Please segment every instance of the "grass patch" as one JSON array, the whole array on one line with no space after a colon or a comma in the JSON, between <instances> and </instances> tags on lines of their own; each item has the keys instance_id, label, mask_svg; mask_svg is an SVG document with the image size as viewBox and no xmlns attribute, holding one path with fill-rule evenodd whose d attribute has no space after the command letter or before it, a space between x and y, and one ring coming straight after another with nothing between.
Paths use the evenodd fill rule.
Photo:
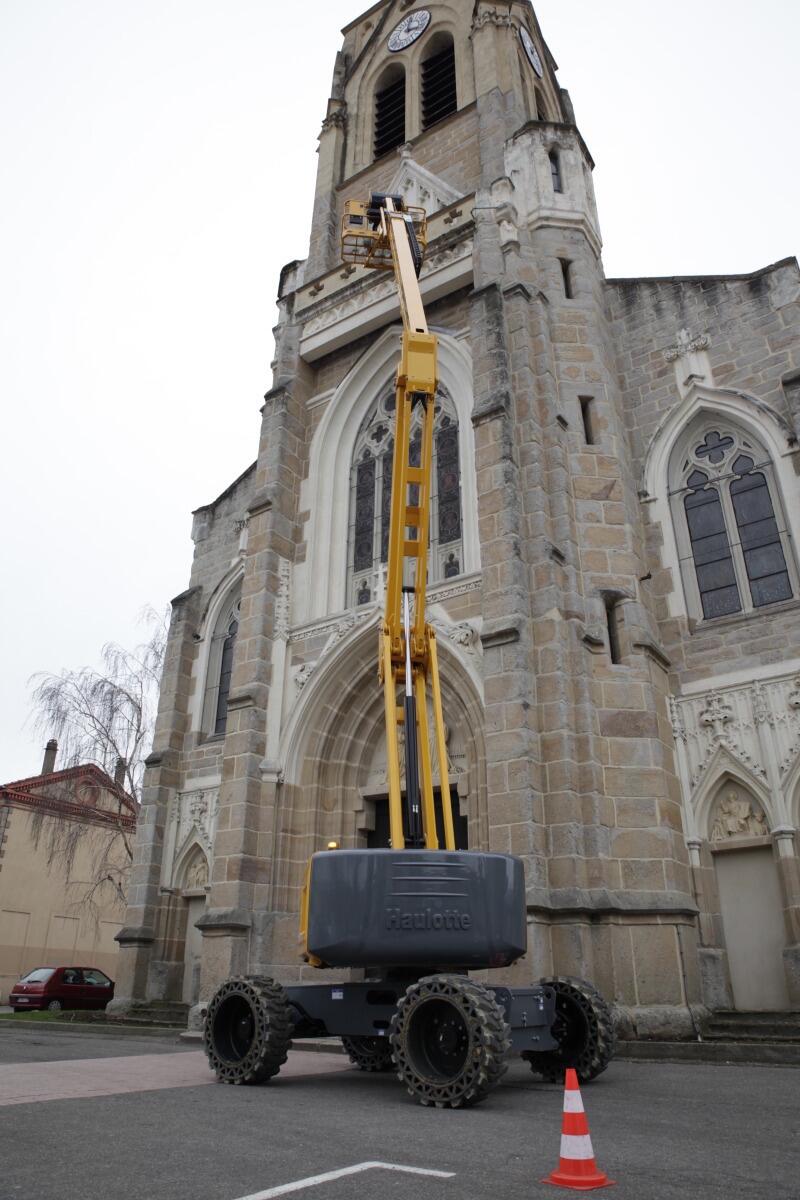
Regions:
<instances>
[{"instance_id":1,"label":"grass patch","mask_svg":"<svg viewBox=\"0 0 800 1200\"><path fill-rule=\"evenodd\" d=\"M92 1020L87 1011L67 1010L54 1011L24 1010L18 1013L0 1013L0 1021L29 1020L46 1022L50 1021L63 1022Z\"/></svg>"}]
</instances>

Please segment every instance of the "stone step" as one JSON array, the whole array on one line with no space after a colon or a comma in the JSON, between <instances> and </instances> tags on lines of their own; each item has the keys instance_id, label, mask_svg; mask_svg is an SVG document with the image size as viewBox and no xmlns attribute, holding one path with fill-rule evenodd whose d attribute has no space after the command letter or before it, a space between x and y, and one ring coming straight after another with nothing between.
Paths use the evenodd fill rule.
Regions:
<instances>
[{"instance_id":1,"label":"stone step","mask_svg":"<svg viewBox=\"0 0 800 1200\"><path fill-rule=\"evenodd\" d=\"M181 1003L162 1001L157 1001L142 1005L138 1005L126 1013L119 1014L113 1013L102 1015L110 1023L144 1026L159 1025L185 1029L187 1025L189 1006Z\"/></svg>"},{"instance_id":2,"label":"stone step","mask_svg":"<svg viewBox=\"0 0 800 1200\"><path fill-rule=\"evenodd\" d=\"M759 1064L788 1067L800 1067L800 1044L783 1042L758 1042L711 1040L698 1041L623 1041L619 1043L615 1057L624 1060L687 1062Z\"/></svg>"},{"instance_id":3,"label":"stone step","mask_svg":"<svg viewBox=\"0 0 800 1200\"><path fill-rule=\"evenodd\" d=\"M715 1012L704 1023L703 1035L709 1040L774 1042L800 1043L800 1013L773 1013Z\"/></svg>"}]
</instances>

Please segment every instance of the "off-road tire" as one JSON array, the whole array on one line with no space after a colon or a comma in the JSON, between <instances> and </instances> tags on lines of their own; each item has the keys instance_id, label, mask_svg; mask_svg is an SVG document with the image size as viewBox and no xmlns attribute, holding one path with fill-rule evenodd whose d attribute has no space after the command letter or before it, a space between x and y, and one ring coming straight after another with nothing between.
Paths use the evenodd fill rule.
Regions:
<instances>
[{"instance_id":1,"label":"off-road tire","mask_svg":"<svg viewBox=\"0 0 800 1200\"><path fill-rule=\"evenodd\" d=\"M367 1072L386 1072L394 1069L394 1065L391 1046L387 1038L374 1036L342 1036L342 1042L351 1062L361 1070Z\"/></svg>"},{"instance_id":2,"label":"off-road tire","mask_svg":"<svg viewBox=\"0 0 800 1200\"><path fill-rule=\"evenodd\" d=\"M282 986L266 977L233 977L222 984L209 1003L204 1022L203 1043L211 1067L220 1081L229 1084L256 1084L265 1082L278 1073L291 1047L292 1024L288 1000Z\"/></svg>"},{"instance_id":3,"label":"off-road tire","mask_svg":"<svg viewBox=\"0 0 800 1200\"><path fill-rule=\"evenodd\" d=\"M504 1012L491 992L463 975L442 974L425 977L411 985L400 1000L391 1024L390 1040L399 1079L405 1084L410 1095L422 1105L454 1108L471 1106L483 1100L497 1085L507 1069L511 1038Z\"/></svg>"},{"instance_id":4,"label":"off-road tire","mask_svg":"<svg viewBox=\"0 0 800 1200\"><path fill-rule=\"evenodd\" d=\"M525 1051L521 1056L529 1062L533 1072L552 1082L563 1082L565 1070L571 1067L575 1069L581 1083L588 1083L604 1071L613 1057L616 1046L616 1040L611 1010L599 992L587 982L576 978L558 976L540 979L537 984L551 988L556 992L556 1016L552 1030L560 1049L540 1053Z\"/></svg>"}]
</instances>

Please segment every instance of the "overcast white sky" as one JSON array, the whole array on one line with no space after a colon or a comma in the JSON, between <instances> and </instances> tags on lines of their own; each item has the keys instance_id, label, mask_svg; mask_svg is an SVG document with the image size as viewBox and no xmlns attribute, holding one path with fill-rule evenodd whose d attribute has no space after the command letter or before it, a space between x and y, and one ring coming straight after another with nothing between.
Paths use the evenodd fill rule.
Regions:
<instances>
[{"instance_id":1,"label":"overcast white sky","mask_svg":"<svg viewBox=\"0 0 800 1200\"><path fill-rule=\"evenodd\" d=\"M0 781L37 772L42 750L28 723L30 674L94 663L107 639L133 646L141 634L136 618L145 603L161 607L187 585L191 555L190 510L213 499L256 455L261 397L269 385L274 301L281 264L306 254L319 132L341 27L369 5L351 0L0 0L0 392L3 438L0 465ZM784 0L678 0L658 4L632 0L540 0L537 13L593 157L608 276L743 272L797 252L799 6Z\"/></svg>"}]
</instances>

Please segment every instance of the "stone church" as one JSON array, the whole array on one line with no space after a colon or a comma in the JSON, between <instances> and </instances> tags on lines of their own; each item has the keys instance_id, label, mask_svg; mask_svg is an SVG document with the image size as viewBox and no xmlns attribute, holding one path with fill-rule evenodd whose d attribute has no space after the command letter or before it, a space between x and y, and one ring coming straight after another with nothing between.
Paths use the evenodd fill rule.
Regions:
<instances>
[{"instance_id":1,"label":"stone church","mask_svg":"<svg viewBox=\"0 0 800 1200\"><path fill-rule=\"evenodd\" d=\"M435 782L455 798L460 845L518 854L526 868L530 951L510 975L518 983L556 972L583 976L605 993L628 1036L692 1036L706 1010L777 1011L800 1007L800 548L800 271L791 257L747 275L605 279L590 154L534 12L527 0L381 0L344 29L322 130L309 251L281 271L273 385L265 397L257 459L216 499L193 513L194 560L188 588L175 601L120 958L115 1007L182 1000L196 1016L227 975L259 972L287 981L315 974L298 959L297 914L305 861L332 838L345 847L387 845L387 777L376 630L382 615L399 308L392 276L343 265L338 244L343 204L379 190L399 193L428 212L429 246L420 281L430 326L438 334L441 386L435 435L429 617L438 633L449 761Z\"/></svg>"}]
</instances>

